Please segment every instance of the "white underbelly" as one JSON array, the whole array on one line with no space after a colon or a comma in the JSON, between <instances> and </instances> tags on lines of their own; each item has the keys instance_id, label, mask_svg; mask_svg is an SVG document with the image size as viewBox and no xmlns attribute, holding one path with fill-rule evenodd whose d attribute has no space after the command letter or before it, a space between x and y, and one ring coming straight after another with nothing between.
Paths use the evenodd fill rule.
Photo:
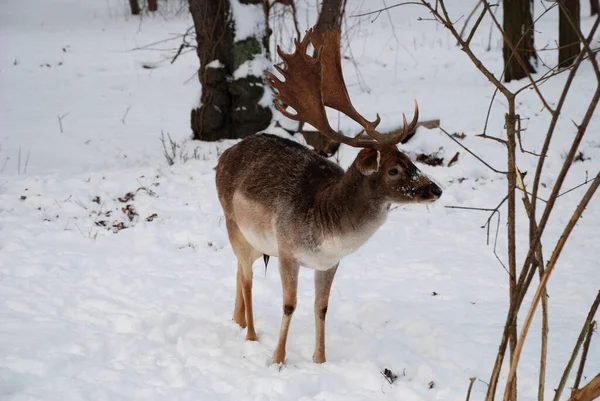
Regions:
<instances>
[{"instance_id":1,"label":"white underbelly","mask_svg":"<svg viewBox=\"0 0 600 401\"><path fill-rule=\"evenodd\" d=\"M250 245L256 249L264 254L272 256L278 256L278 250L276 238L274 232L257 232L240 226L240 230Z\"/></svg>"},{"instance_id":2,"label":"white underbelly","mask_svg":"<svg viewBox=\"0 0 600 401\"><path fill-rule=\"evenodd\" d=\"M344 257L354 252L363 244L366 239L361 236L354 236L350 237L333 237L325 239L315 250L303 250L299 252L298 258L303 266L319 270L327 270L333 267Z\"/></svg>"}]
</instances>

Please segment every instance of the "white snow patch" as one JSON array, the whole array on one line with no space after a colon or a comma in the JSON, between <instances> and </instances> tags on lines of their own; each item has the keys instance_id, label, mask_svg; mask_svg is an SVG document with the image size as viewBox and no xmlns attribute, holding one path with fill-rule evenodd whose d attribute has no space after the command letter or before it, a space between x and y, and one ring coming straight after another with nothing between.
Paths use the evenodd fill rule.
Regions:
<instances>
[{"instance_id":1,"label":"white snow patch","mask_svg":"<svg viewBox=\"0 0 600 401\"><path fill-rule=\"evenodd\" d=\"M217 59L212 61L206 65L206 68L210 68L215 69L223 68L225 67L224 64L219 60Z\"/></svg>"},{"instance_id":2,"label":"white snow patch","mask_svg":"<svg viewBox=\"0 0 600 401\"><path fill-rule=\"evenodd\" d=\"M262 4L242 4L237 0L230 0L231 13L235 26L235 35L234 40L235 42L243 40L253 36L259 38L263 37L265 30L265 24L263 6Z\"/></svg>"}]
</instances>

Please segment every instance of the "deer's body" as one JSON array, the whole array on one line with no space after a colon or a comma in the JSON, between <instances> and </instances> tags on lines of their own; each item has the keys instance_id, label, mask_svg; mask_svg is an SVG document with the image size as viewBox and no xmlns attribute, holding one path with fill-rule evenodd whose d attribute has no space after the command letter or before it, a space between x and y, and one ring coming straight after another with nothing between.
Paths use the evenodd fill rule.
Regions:
<instances>
[{"instance_id":1,"label":"deer's body","mask_svg":"<svg viewBox=\"0 0 600 401\"><path fill-rule=\"evenodd\" d=\"M216 168L216 183L220 202L224 211L229 239L238 261L236 298L233 319L247 330L247 340L257 340L253 319L252 302L252 263L264 255L277 256L283 291L283 315L279 338L273 357L273 363L284 363L288 329L296 306L298 274L301 265L315 269L315 305L316 345L312 360L325 363L325 322L331 285L341 259L363 245L385 221L391 204L435 201L440 197L442 190L415 167L408 156L398 150L396 145L415 128L418 118L418 108L415 102L415 116L409 125L405 120L404 132L388 135L379 134L375 129L379 119L373 122L366 121L351 105L342 77L339 44L339 30L324 32L309 32L302 41L296 43L296 52L290 56L277 50L286 64L286 69L275 66L285 79L285 83L267 72L267 81L276 91L275 96L295 109L298 114L291 114L276 102L277 108L288 117L308 122L325 135L348 145L363 148L347 171L295 142L271 135L259 134L246 138L223 153ZM325 105L341 111L362 125L367 136L346 137L334 131L327 121ZM316 58L306 55L306 49L313 33L313 46L319 50Z\"/></svg>"},{"instance_id":2,"label":"deer's body","mask_svg":"<svg viewBox=\"0 0 600 401\"><path fill-rule=\"evenodd\" d=\"M367 184L360 173L345 175L344 170L334 163L317 155L304 146L290 140L267 134L257 134L246 139L224 152L217 167L217 181L223 183L219 188L219 196L226 218L234 221L250 245L262 254L278 257L280 253L293 257L303 266L319 270L327 270L336 265L343 257L357 249L368 239L385 220L390 202L362 196L370 192Z\"/></svg>"}]
</instances>

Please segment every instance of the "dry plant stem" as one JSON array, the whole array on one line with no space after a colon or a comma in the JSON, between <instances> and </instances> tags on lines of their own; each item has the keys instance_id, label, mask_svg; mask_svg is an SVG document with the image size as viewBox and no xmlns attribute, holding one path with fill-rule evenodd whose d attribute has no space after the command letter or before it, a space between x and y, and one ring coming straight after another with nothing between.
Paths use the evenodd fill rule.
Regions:
<instances>
[{"instance_id":1,"label":"dry plant stem","mask_svg":"<svg viewBox=\"0 0 600 401\"><path fill-rule=\"evenodd\" d=\"M598 172L591 185L588 189L572 215L563 232L550 258L545 272L534 295L529 309L524 321L518 340L513 359L512 359L504 393L504 401L509 401L512 392L511 390L515 381L517 368L521 351L534 314L542 294L559 257L574 227L600 184L600 172ZM596 299L600 302L600 297ZM597 305L595 301L596 309Z\"/></svg>"},{"instance_id":2,"label":"dry plant stem","mask_svg":"<svg viewBox=\"0 0 600 401\"><path fill-rule=\"evenodd\" d=\"M515 130L516 126L515 105L514 98L509 98L509 111L505 116L505 120L507 135L507 164L508 172L507 176L508 192L507 206L508 210L507 223L507 233L508 239L507 244L509 279L509 292L510 308L516 308L518 290L516 284L516 222L515 218L516 208L515 199L516 177L516 138ZM510 359L512 364L514 359L517 342L517 325L516 319L511 322L509 330L509 339ZM516 380L510 390L512 394L510 399L516 399Z\"/></svg>"},{"instance_id":3,"label":"dry plant stem","mask_svg":"<svg viewBox=\"0 0 600 401\"><path fill-rule=\"evenodd\" d=\"M535 249L540 241L541 237L556 201L562 185L569 170L572 164L582 139L586 131L592 116L600 99L600 79L597 83L596 90L589 104L581 124L577 128L577 133L574 138L570 149L565 159L562 167L557 177L550 196L547 202L542 215L538 224L538 228L525 260L518 282L520 293L522 297L528 288L522 285L532 269L528 267L532 265L532 260ZM533 198L533 201L537 198Z\"/></svg>"},{"instance_id":4,"label":"dry plant stem","mask_svg":"<svg viewBox=\"0 0 600 401\"><path fill-rule=\"evenodd\" d=\"M534 239L530 243L530 247L518 280L517 284L519 292L517 304L511 306L508 313L505 328L490 381L490 385L486 396L486 400L490 401L494 399L495 392L500 372L507 343L508 335L508 331L512 323L516 318L519 308L528 289L535 272L535 266L533 263L533 256L540 242L544 229L557 198L561 186L572 163L580 143L584 135L600 97L600 86L598 86L586 113L574 139L570 150L565 160L547 203L542 216L538 225ZM594 183L599 179L596 176Z\"/></svg>"},{"instance_id":5,"label":"dry plant stem","mask_svg":"<svg viewBox=\"0 0 600 401\"><path fill-rule=\"evenodd\" d=\"M460 31L459 35L462 37L464 33L467 28L469 22L481 4L482 0L478 0L475 6L469 14L465 20L463 27ZM474 32L477 28L482 19L485 14L485 9L479 16L470 32ZM468 38L466 42L469 42Z\"/></svg>"},{"instance_id":6,"label":"dry plant stem","mask_svg":"<svg viewBox=\"0 0 600 401\"><path fill-rule=\"evenodd\" d=\"M554 401L558 401L566 384L567 379L574 364L580 349L585 339L586 335L591 336L589 333L592 323L600 302L600 291L599 291L590 309L586 319L578 337L571 355L563 373L555 394ZM582 363L580 367L583 371L582 366L585 362L585 354L582 358ZM574 387L574 388L578 388L578 382Z\"/></svg>"},{"instance_id":7,"label":"dry plant stem","mask_svg":"<svg viewBox=\"0 0 600 401\"><path fill-rule=\"evenodd\" d=\"M565 102L565 100L577 71L583 60L584 56L585 48L583 48L573 65L571 69L559 99L550 123L542 148L539 161L536 170L532 188L532 207L533 213L535 216L537 195L541 178L541 174L543 169L548 150L563 106ZM597 18L587 38L587 43L591 40L600 23L600 18Z\"/></svg>"},{"instance_id":8,"label":"dry plant stem","mask_svg":"<svg viewBox=\"0 0 600 401\"><path fill-rule=\"evenodd\" d=\"M600 397L600 374L598 374L585 386L581 390L573 389L569 401L592 401Z\"/></svg>"},{"instance_id":9,"label":"dry plant stem","mask_svg":"<svg viewBox=\"0 0 600 401\"><path fill-rule=\"evenodd\" d=\"M467 393L466 397L466 401L469 401L470 399L471 391L474 383L476 379L476 377L472 377L468 380L470 380L470 382Z\"/></svg>"},{"instance_id":10,"label":"dry plant stem","mask_svg":"<svg viewBox=\"0 0 600 401\"><path fill-rule=\"evenodd\" d=\"M580 384L581 377L582 377L589 348L591 341L592 336L595 330L597 325L596 321L593 321L588 330L585 342L584 343L580 363L575 379L574 383L573 388L578 389Z\"/></svg>"},{"instance_id":11,"label":"dry plant stem","mask_svg":"<svg viewBox=\"0 0 600 401\"><path fill-rule=\"evenodd\" d=\"M541 301L542 307L541 349L540 356L540 367L538 385L538 401L543 401L544 397L546 365L547 360L548 338L548 299L547 292L544 288ZM530 244L537 229L536 221L532 209L531 203L521 174L517 168L517 187L521 190L524 207L527 213L530 224L529 236ZM541 243L538 243L536 251L536 259L534 263L537 265L540 279L542 278L545 270Z\"/></svg>"},{"instance_id":12,"label":"dry plant stem","mask_svg":"<svg viewBox=\"0 0 600 401\"><path fill-rule=\"evenodd\" d=\"M563 164L539 222L535 237L526 257L518 282L520 293L521 300L528 288L534 269L530 268L532 261L534 251L541 239L542 234L544 230L559 193L562 185L575 157L577 150L586 131L592 116L600 99L600 73L597 62L593 56L588 40L584 40L583 43L584 50L590 55L590 61L596 73L597 81L596 90L589 104L581 123L577 128L577 133ZM542 163L546 159L543 151L538 163ZM538 196L532 196L532 205L535 205ZM548 131L547 136L552 135L554 131L554 128ZM598 19L591 33L592 34L598 26ZM561 107L564 99L561 94ZM535 206L532 211L535 213ZM563 95L567 95L563 90ZM570 80L566 85L570 84Z\"/></svg>"},{"instance_id":13,"label":"dry plant stem","mask_svg":"<svg viewBox=\"0 0 600 401\"><path fill-rule=\"evenodd\" d=\"M486 397L486 401L491 401L495 398L495 393L504 357L504 353L508 342L509 330L516 318L519 308L528 289L535 272L533 261L533 257L541 238L547 222L567 173L574 159L577 150L600 98L600 86L597 86L596 90L590 102L585 115L574 139L558 176L539 223L534 239L530 242L530 247L517 283L517 287L519 292L517 302L509 308L505 325L505 329L502 336L501 342L490 380L490 383Z\"/></svg>"},{"instance_id":14,"label":"dry plant stem","mask_svg":"<svg viewBox=\"0 0 600 401\"><path fill-rule=\"evenodd\" d=\"M542 307L542 316L541 339L540 364L538 387L538 401L544 401L544 396L546 377L547 356L548 348L548 334L549 330L548 319L548 297L547 290L544 288L541 301ZM543 262L537 263L540 279L543 277L544 271ZM540 255L541 253L541 246L540 248Z\"/></svg>"}]
</instances>

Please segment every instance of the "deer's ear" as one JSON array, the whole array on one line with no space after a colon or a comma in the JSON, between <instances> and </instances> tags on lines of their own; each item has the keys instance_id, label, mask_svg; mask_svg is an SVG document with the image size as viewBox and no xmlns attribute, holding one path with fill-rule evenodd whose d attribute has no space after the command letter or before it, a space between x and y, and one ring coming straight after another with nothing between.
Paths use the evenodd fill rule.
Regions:
<instances>
[{"instance_id":1,"label":"deer's ear","mask_svg":"<svg viewBox=\"0 0 600 401\"><path fill-rule=\"evenodd\" d=\"M359 152L356 161L356 165L359 171L364 175L370 175L373 173L378 171L380 166L380 153L378 150L366 148Z\"/></svg>"}]
</instances>

